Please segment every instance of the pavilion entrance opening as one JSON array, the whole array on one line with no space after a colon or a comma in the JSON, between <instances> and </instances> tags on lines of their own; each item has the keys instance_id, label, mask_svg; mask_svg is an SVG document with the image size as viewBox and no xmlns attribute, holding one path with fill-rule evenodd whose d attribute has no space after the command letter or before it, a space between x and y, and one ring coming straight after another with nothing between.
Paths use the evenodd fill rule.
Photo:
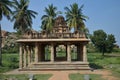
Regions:
<instances>
[{"instance_id":1,"label":"pavilion entrance opening","mask_svg":"<svg viewBox=\"0 0 120 80\"><path fill-rule=\"evenodd\" d=\"M57 45L55 51L54 55L55 53L55 58L54 56L55 60L56 61L67 61L67 54L66 45Z\"/></svg>"}]
</instances>

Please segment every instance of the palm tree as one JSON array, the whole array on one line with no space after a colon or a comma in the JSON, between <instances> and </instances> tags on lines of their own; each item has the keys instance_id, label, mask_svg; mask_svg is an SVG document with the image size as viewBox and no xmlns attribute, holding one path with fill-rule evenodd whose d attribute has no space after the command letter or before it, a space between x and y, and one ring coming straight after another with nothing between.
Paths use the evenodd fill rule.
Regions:
<instances>
[{"instance_id":1,"label":"palm tree","mask_svg":"<svg viewBox=\"0 0 120 80\"><path fill-rule=\"evenodd\" d=\"M46 15L43 15L41 19L42 21L42 25L41 26L42 30L45 30L49 32L50 30L51 32L51 28L52 29L54 25L54 21L58 13L59 15L61 12L56 10L58 9L54 6L53 5L52 3L50 6L49 4L47 9L45 6L45 11Z\"/></svg>"},{"instance_id":2,"label":"palm tree","mask_svg":"<svg viewBox=\"0 0 120 80\"><path fill-rule=\"evenodd\" d=\"M84 20L85 22L88 17L83 15L82 11L83 5L79 8L77 3L72 4L74 5L70 5L70 8L66 7L64 9L66 10L65 15L66 13L66 17L67 21L66 19L68 25L70 28L74 28L76 32L78 29L79 31L83 29L84 29L85 25L84 22Z\"/></svg>"},{"instance_id":3,"label":"palm tree","mask_svg":"<svg viewBox=\"0 0 120 80\"><path fill-rule=\"evenodd\" d=\"M0 22L2 19L4 15L8 20L10 19L10 15L12 11L11 11L10 7L12 7L12 2L8 0L0 0ZM1 23L0 25L0 65L2 65L2 46L1 48L2 42L1 29Z\"/></svg>"},{"instance_id":4,"label":"palm tree","mask_svg":"<svg viewBox=\"0 0 120 80\"><path fill-rule=\"evenodd\" d=\"M90 38L90 36L89 29L85 27L85 28L81 31L85 34L86 38Z\"/></svg>"},{"instance_id":5,"label":"palm tree","mask_svg":"<svg viewBox=\"0 0 120 80\"><path fill-rule=\"evenodd\" d=\"M13 16L12 20L15 20L14 27L14 29L21 33L23 33L27 30L25 29L32 28L32 18L35 18L35 15L37 15L37 12L30 10L28 10L29 0L20 0L19 2L16 0L14 0L14 5L15 11L13 11Z\"/></svg>"}]
</instances>

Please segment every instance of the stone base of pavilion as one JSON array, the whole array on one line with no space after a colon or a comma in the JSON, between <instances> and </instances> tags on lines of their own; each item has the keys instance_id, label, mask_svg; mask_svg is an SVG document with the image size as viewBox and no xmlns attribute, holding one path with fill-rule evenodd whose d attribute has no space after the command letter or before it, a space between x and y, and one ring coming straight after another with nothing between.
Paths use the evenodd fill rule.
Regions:
<instances>
[{"instance_id":1,"label":"stone base of pavilion","mask_svg":"<svg viewBox=\"0 0 120 80\"><path fill-rule=\"evenodd\" d=\"M46 70L90 70L89 63L87 62L43 62L41 63L31 63L29 66L25 68L21 68L21 70L19 67L19 71L33 71Z\"/></svg>"}]
</instances>

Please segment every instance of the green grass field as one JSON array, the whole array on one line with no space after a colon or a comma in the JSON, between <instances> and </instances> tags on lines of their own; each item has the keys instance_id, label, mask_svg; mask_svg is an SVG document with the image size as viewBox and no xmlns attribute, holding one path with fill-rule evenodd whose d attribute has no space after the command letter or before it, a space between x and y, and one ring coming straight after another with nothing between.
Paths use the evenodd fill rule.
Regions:
<instances>
[{"instance_id":1,"label":"green grass field","mask_svg":"<svg viewBox=\"0 0 120 80\"><path fill-rule=\"evenodd\" d=\"M4 75L0 74L0 80L10 80L10 79L14 80L18 79L16 80L28 80L29 79L29 75L24 74L26 75L22 74L23 75ZM51 74L41 74L37 75L34 75L34 78L32 79L37 80L47 80L53 75Z\"/></svg>"},{"instance_id":2,"label":"green grass field","mask_svg":"<svg viewBox=\"0 0 120 80\"><path fill-rule=\"evenodd\" d=\"M113 76L115 76L119 78L120 78L120 53L115 53L109 54L111 53L106 53L106 55L105 56L101 56L101 53L88 53L88 61L90 62L90 66L95 69L105 69L110 70L113 74Z\"/></svg>"},{"instance_id":3,"label":"green grass field","mask_svg":"<svg viewBox=\"0 0 120 80\"><path fill-rule=\"evenodd\" d=\"M82 74L77 73L75 74L70 74L69 76L70 80L84 80L84 75ZM89 75L89 79L92 80L106 80L102 78L101 79L101 75L89 74L87 75Z\"/></svg>"}]
</instances>

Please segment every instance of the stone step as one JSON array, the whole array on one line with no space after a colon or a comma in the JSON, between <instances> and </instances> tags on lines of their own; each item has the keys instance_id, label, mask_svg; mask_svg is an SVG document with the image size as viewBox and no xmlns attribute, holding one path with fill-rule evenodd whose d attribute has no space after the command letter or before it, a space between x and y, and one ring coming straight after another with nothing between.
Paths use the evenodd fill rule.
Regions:
<instances>
[{"instance_id":1,"label":"stone step","mask_svg":"<svg viewBox=\"0 0 120 80\"><path fill-rule=\"evenodd\" d=\"M34 65L31 67L40 68L50 68L53 67L51 68L62 67L88 67L88 65Z\"/></svg>"},{"instance_id":2,"label":"stone step","mask_svg":"<svg viewBox=\"0 0 120 80\"><path fill-rule=\"evenodd\" d=\"M48 62L42 62L38 63L30 63L32 64L27 67L20 70L33 70L31 71L37 70L35 71L40 70L90 70L89 63L87 62L52 62L54 63Z\"/></svg>"},{"instance_id":3,"label":"stone step","mask_svg":"<svg viewBox=\"0 0 120 80\"><path fill-rule=\"evenodd\" d=\"M40 62L36 63L31 63L31 65L46 65L44 64L51 65L57 65L55 64L60 65L62 64L63 65L73 65L71 64L78 65L86 65L87 64L88 65L90 63L86 62Z\"/></svg>"},{"instance_id":4,"label":"stone step","mask_svg":"<svg viewBox=\"0 0 120 80\"><path fill-rule=\"evenodd\" d=\"M71 70L77 69L86 70L91 69L88 67L58 67L54 68L50 67L52 68L30 68L33 69L53 69L53 70L57 69L61 69L68 70L66 69Z\"/></svg>"},{"instance_id":5,"label":"stone step","mask_svg":"<svg viewBox=\"0 0 120 80\"><path fill-rule=\"evenodd\" d=\"M65 69L66 71L66 69L70 70L74 69L78 69L83 70L81 69L85 70L89 70L90 68L88 65L88 63L33 63L29 68L33 70L34 69L38 69L42 70L43 69L53 69L51 70L59 69L60 70Z\"/></svg>"},{"instance_id":6,"label":"stone step","mask_svg":"<svg viewBox=\"0 0 120 80\"><path fill-rule=\"evenodd\" d=\"M33 71L46 70L90 70L90 67L69 67L71 68L67 67L60 67L62 68L58 67L60 68L57 67L55 68L29 68L19 69L22 71Z\"/></svg>"}]
</instances>

